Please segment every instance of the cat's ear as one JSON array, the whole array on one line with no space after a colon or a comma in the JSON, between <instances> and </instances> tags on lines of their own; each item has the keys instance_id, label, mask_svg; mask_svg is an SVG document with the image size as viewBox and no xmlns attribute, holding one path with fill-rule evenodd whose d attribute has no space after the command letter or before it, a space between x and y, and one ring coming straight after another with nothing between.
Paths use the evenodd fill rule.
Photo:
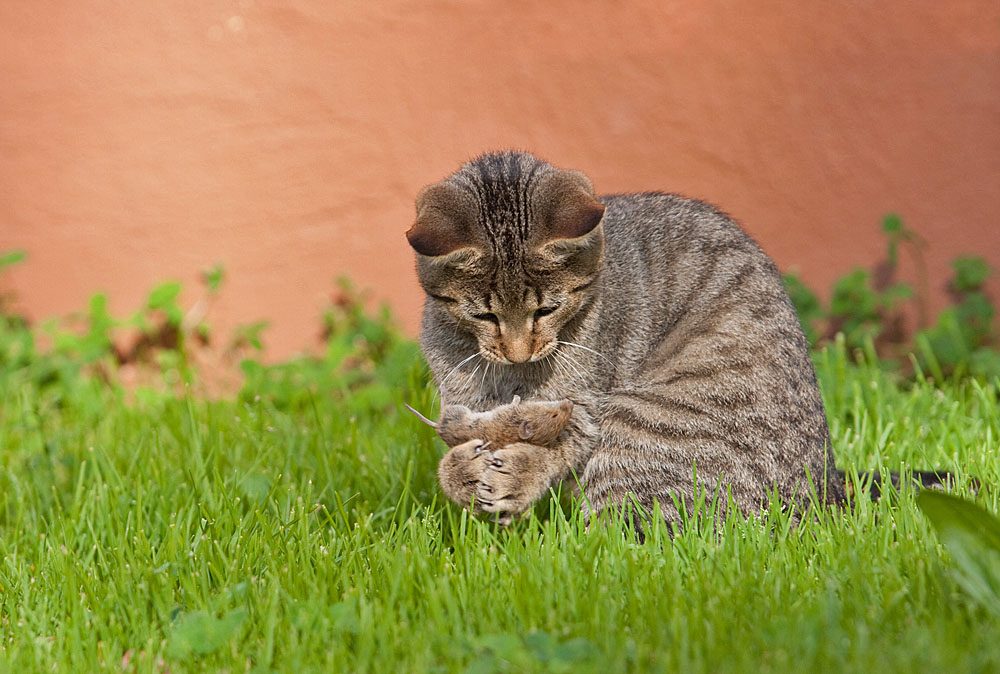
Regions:
<instances>
[{"instance_id":1,"label":"cat's ear","mask_svg":"<svg viewBox=\"0 0 1000 674\"><path fill-rule=\"evenodd\" d=\"M538 243L543 243L556 240L579 239L593 232L599 226L604 214L605 206L597 201L591 181L581 172L568 170L556 170L545 175L540 178L533 197L536 206Z\"/></svg>"},{"instance_id":2,"label":"cat's ear","mask_svg":"<svg viewBox=\"0 0 1000 674\"><path fill-rule=\"evenodd\" d=\"M405 234L412 248L421 255L432 257L448 256L464 249L476 248L477 242L474 234L475 206L470 197L460 187L448 182L441 182L424 187L419 193L416 200L416 222Z\"/></svg>"},{"instance_id":3,"label":"cat's ear","mask_svg":"<svg viewBox=\"0 0 1000 674\"><path fill-rule=\"evenodd\" d=\"M603 257L603 229L600 225L605 211L605 206L596 200L591 182L585 175L577 171L558 170L541 178L535 195L536 211L538 215L536 242L537 248L537 264L542 267L570 272L580 277L590 276L597 270Z\"/></svg>"}]
</instances>

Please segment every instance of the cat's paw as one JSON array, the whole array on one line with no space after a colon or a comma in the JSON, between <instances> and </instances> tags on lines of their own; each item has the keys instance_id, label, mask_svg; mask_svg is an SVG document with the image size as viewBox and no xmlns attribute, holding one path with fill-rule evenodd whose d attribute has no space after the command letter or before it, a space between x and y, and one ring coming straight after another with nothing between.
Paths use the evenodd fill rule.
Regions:
<instances>
[{"instance_id":1,"label":"cat's paw","mask_svg":"<svg viewBox=\"0 0 1000 674\"><path fill-rule=\"evenodd\" d=\"M498 521L502 524L511 523L510 515L526 512L548 489L554 474L546 458L547 449L525 443L517 443L504 448L488 452L489 458L484 470L480 476L476 494L477 510L505 514Z\"/></svg>"},{"instance_id":2,"label":"cat's paw","mask_svg":"<svg viewBox=\"0 0 1000 674\"><path fill-rule=\"evenodd\" d=\"M490 452L484 449L484 442L478 439L474 439L454 447L446 453L440 462L438 470L439 481L444 492L451 500L466 507L476 501L476 511L480 510L478 502L479 498L477 490L482 475L486 470L492 458Z\"/></svg>"}]
</instances>

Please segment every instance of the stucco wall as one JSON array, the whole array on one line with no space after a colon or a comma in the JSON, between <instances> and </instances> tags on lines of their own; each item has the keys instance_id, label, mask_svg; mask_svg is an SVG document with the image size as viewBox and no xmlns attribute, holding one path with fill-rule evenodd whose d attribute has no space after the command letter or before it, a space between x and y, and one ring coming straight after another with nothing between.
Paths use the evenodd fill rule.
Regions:
<instances>
[{"instance_id":1,"label":"stucco wall","mask_svg":"<svg viewBox=\"0 0 1000 674\"><path fill-rule=\"evenodd\" d=\"M261 0L190 0L161 3L42 0L0 2L0 249L26 247L32 260L7 279L35 318L79 309L95 289L109 290L118 312L134 309L154 282L170 275L193 283L199 270L221 260L230 278L212 321L223 327L265 316L274 322L266 336L276 356L302 347L316 336L319 312L336 275L347 274L393 304L409 329L416 329L420 299L405 238L416 191L485 149L518 146L589 174L601 192L666 189L710 200L738 218L784 268L798 267L809 282L823 287L850 265L871 263L880 253L879 218L892 209L930 241L930 268L939 287L951 256L976 251L1000 268L1000 8L994 0L938 2L663 2L513 2L418 0L391 2L272 2Z\"/></svg>"}]
</instances>

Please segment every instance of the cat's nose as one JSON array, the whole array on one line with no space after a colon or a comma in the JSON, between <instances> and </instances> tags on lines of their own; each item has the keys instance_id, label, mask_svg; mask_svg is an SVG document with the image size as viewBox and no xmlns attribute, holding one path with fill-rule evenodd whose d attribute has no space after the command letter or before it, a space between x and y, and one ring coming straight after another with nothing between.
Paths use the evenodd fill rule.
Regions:
<instances>
[{"instance_id":1,"label":"cat's nose","mask_svg":"<svg viewBox=\"0 0 1000 674\"><path fill-rule=\"evenodd\" d=\"M529 361L533 354L533 338L531 333L532 325L529 320L520 321L507 319L500 322L500 342L502 350L507 359L514 363L523 363Z\"/></svg>"},{"instance_id":2,"label":"cat's nose","mask_svg":"<svg viewBox=\"0 0 1000 674\"><path fill-rule=\"evenodd\" d=\"M515 363L523 363L529 360L532 356L531 339L526 339L522 340L508 340L503 343L503 351L507 359Z\"/></svg>"}]
</instances>

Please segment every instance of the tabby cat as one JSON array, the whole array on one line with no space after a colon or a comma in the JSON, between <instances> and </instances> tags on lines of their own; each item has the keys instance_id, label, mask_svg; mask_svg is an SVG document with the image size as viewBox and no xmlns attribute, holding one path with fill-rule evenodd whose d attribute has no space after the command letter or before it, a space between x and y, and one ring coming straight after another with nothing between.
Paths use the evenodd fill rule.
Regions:
<instances>
[{"instance_id":1,"label":"tabby cat","mask_svg":"<svg viewBox=\"0 0 1000 674\"><path fill-rule=\"evenodd\" d=\"M844 500L843 484L833 468L826 416L803 333L774 263L731 219L708 204L671 194L651 193L596 196L590 180L580 172L558 169L530 154L512 151L482 155L443 181L426 187L417 195L417 220L406 235L416 254L419 280L426 294L420 342L445 404L461 404L483 412L513 399L572 400L572 418L553 446L545 448L522 442L481 452L475 440L451 448L441 462L442 489L454 502L506 516L524 512L562 479L582 486L588 513L630 501L651 512L655 501L668 521L679 518L678 505L689 504L698 489L714 495L719 487L746 513L762 506L772 489L785 501L808 494L812 486L828 503Z\"/></svg>"}]
</instances>

